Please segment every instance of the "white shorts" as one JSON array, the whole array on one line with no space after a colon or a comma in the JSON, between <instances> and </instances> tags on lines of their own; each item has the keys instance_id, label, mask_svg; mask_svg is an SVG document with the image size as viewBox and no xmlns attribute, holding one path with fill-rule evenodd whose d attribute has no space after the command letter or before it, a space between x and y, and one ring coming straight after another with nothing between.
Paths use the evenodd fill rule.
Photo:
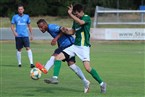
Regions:
<instances>
[{"instance_id":1,"label":"white shorts","mask_svg":"<svg viewBox=\"0 0 145 97\"><path fill-rule=\"evenodd\" d=\"M63 50L63 51L69 55L70 57L70 58L75 56L76 55L83 61L90 61L90 47L84 46L79 46L73 45L69 47Z\"/></svg>"}]
</instances>

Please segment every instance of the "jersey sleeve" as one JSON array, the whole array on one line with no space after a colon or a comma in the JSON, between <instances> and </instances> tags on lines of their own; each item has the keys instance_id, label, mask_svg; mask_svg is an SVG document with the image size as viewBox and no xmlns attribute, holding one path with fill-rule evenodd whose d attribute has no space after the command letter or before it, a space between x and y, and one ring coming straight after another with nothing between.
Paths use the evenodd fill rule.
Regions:
<instances>
[{"instance_id":1,"label":"jersey sleeve","mask_svg":"<svg viewBox=\"0 0 145 97\"><path fill-rule=\"evenodd\" d=\"M27 24L30 24L31 22L29 15L28 14Z\"/></svg>"},{"instance_id":2,"label":"jersey sleeve","mask_svg":"<svg viewBox=\"0 0 145 97\"><path fill-rule=\"evenodd\" d=\"M61 26L54 24L49 24L48 29L49 29L49 33L50 32L56 33L61 31L60 30Z\"/></svg>"},{"instance_id":3,"label":"jersey sleeve","mask_svg":"<svg viewBox=\"0 0 145 97\"><path fill-rule=\"evenodd\" d=\"M85 21L85 24L92 22L91 21L90 17L88 15L84 15L83 19L81 19Z\"/></svg>"},{"instance_id":4,"label":"jersey sleeve","mask_svg":"<svg viewBox=\"0 0 145 97\"><path fill-rule=\"evenodd\" d=\"M11 24L15 24L15 15L12 17Z\"/></svg>"}]
</instances>

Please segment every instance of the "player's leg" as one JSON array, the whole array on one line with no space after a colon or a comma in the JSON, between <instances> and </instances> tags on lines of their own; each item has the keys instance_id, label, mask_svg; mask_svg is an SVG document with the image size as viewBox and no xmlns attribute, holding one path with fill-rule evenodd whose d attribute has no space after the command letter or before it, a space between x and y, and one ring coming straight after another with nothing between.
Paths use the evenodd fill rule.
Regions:
<instances>
[{"instance_id":1,"label":"player's leg","mask_svg":"<svg viewBox=\"0 0 145 97\"><path fill-rule=\"evenodd\" d=\"M61 53L56 56L51 56L51 57L47 62L45 66L45 68L41 63L37 62L36 65L36 67L40 69L42 72L46 74L51 67L55 64L57 65L61 65L61 60L65 59L65 57L63 53Z\"/></svg>"},{"instance_id":2,"label":"player's leg","mask_svg":"<svg viewBox=\"0 0 145 97\"><path fill-rule=\"evenodd\" d=\"M31 68L35 67L33 63L33 55L32 50L28 47L26 47L27 53L28 53L28 57L30 62L30 66Z\"/></svg>"},{"instance_id":3,"label":"player's leg","mask_svg":"<svg viewBox=\"0 0 145 97\"><path fill-rule=\"evenodd\" d=\"M25 47L26 48L28 55L28 57L30 62L30 66L31 68L35 67L33 64L33 57L32 50L30 48L30 42L28 37L23 37L24 48Z\"/></svg>"},{"instance_id":4,"label":"player's leg","mask_svg":"<svg viewBox=\"0 0 145 97\"><path fill-rule=\"evenodd\" d=\"M63 60L68 57L69 57L69 55L63 51L61 52L56 56L52 56L51 58L51 62L49 59L47 62L45 66L45 67L41 64L37 62L36 65L36 67L40 69L42 72L46 74L50 68L54 65L54 61L56 65L60 65L62 60ZM71 47L73 46L71 46L65 49L69 49ZM74 53L73 56L75 55ZM71 49L72 49L73 48L71 48Z\"/></svg>"},{"instance_id":5,"label":"player's leg","mask_svg":"<svg viewBox=\"0 0 145 97\"><path fill-rule=\"evenodd\" d=\"M21 53L23 46L22 39L19 37L15 37L16 47L17 50L16 55L18 63L18 67L19 67L23 66L20 64L22 64L21 59Z\"/></svg>"},{"instance_id":6,"label":"player's leg","mask_svg":"<svg viewBox=\"0 0 145 97\"><path fill-rule=\"evenodd\" d=\"M43 66L42 64L38 62L35 64L37 68L41 70L44 74L47 74L48 70L54 65L55 57L56 56L51 56L49 60L47 61L46 65Z\"/></svg>"},{"instance_id":7,"label":"player's leg","mask_svg":"<svg viewBox=\"0 0 145 97\"><path fill-rule=\"evenodd\" d=\"M88 61L84 61L83 63L87 72L89 72L92 76L99 84L101 89L101 93L106 93L106 83L104 82L103 81L95 69L90 67L90 62Z\"/></svg>"},{"instance_id":8,"label":"player's leg","mask_svg":"<svg viewBox=\"0 0 145 97\"><path fill-rule=\"evenodd\" d=\"M61 64L57 64L56 60L54 63L53 73L53 77L51 78L56 79L55 82L59 81L58 80L59 72L60 72ZM64 48L62 47L60 47L55 50L53 55L56 56L63 51Z\"/></svg>"},{"instance_id":9,"label":"player's leg","mask_svg":"<svg viewBox=\"0 0 145 97\"><path fill-rule=\"evenodd\" d=\"M58 66L60 66L61 65L61 61L69 57L69 55L63 51L59 52L59 54L56 55L56 56L51 57L51 61L49 60L47 62L45 66L45 68L43 67L43 65L41 65L40 63L38 63L36 65L37 68L39 68L43 72L44 71L47 71L43 73L47 73L48 70L49 70L54 64ZM69 49L71 46L65 49ZM74 56L74 53L73 56ZM54 62L56 62L54 63ZM60 51L60 50L59 51Z\"/></svg>"},{"instance_id":10,"label":"player's leg","mask_svg":"<svg viewBox=\"0 0 145 97\"><path fill-rule=\"evenodd\" d=\"M19 67L23 66L20 64L22 64L21 59L21 53L22 49L18 49L17 51L17 55L16 53L18 62L18 67Z\"/></svg>"},{"instance_id":11,"label":"player's leg","mask_svg":"<svg viewBox=\"0 0 145 97\"><path fill-rule=\"evenodd\" d=\"M100 77L96 70L95 69L90 67L90 47L86 47L85 46L81 47L74 47L77 49L75 50L77 55L83 62L85 68L87 72L89 72L92 76L100 85L101 89L101 93L105 93L106 91L106 83L104 82L103 81Z\"/></svg>"},{"instance_id":12,"label":"player's leg","mask_svg":"<svg viewBox=\"0 0 145 97\"><path fill-rule=\"evenodd\" d=\"M68 64L69 66L76 74L82 81L84 85L84 93L86 93L90 90L89 89L90 82L87 80L82 71L75 63L75 57L71 57L73 58L68 59Z\"/></svg>"},{"instance_id":13,"label":"player's leg","mask_svg":"<svg viewBox=\"0 0 145 97\"><path fill-rule=\"evenodd\" d=\"M91 83L87 80L86 79L81 70L79 67L72 63L68 63L72 66L69 67L74 70L74 73L75 71L77 75L83 80L85 88L84 89L84 93L87 93L89 89L89 84ZM73 45L69 47L64 50L63 49L63 54L65 57L65 59L69 59L74 57L76 53L77 48L76 50L75 47L75 45ZM60 58L62 58L61 56ZM58 57L58 59L59 59L59 58ZM75 64L75 61L74 62Z\"/></svg>"},{"instance_id":14,"label":"player's leg","mask_svg":"<svg viewBox=\"0 0 145 97\"><path fill-rule=\"evenodd\" d=\"M55 78L59 75L59 71L60 71L61 64L57 64L58 62L59 61L55 61L55 57L61 52L63 48L57 48L54 52L53 54L47 62L45 66L44 66L39 63L36 64L36 68L37 66L40 70L42 70L43 73L47 73L47 72L54 64L54 71L53 76L55 76ZM39 68L39 67L40 67L41 68Z\"/></svg>"},{"instance_id":15,"label":"player's leg","mask_svg":"<svg viewBox=\"0 0 145 97\"><path fill-rule=\"evenodd\" d=\"M48 66L49 67L50 67L54 64L55 64L54 69L54 73L52 78L50 79L45 79L44 82L48 83L57 84L56 81L57 80L59 79L57 78L58 76L61 64L61 61L65 59L69 59L69 55L67 53L63 52L61 48L59 48L55 50L55 53L57 53L57 55L55 55L55 60L54 60L52 65L52 63L48 61L46 65L45 66L46 69L49 70ZM53 81L54 79L54 83ZM61 53L61 51L62 51L62 52ZM53 79L53 77L54 77L54 78Z\"/></svg>"},{"instance_id":16,"label":"player's leg","mask_svg":"<svg viewBox=\"0 0 145 97\"><path fill-rule=\"evenodd\" d=\"M52 77L48 79L44 79L44 82L50 84L58 84L59 82L58 78L61 66L61 64L56 65L54 61L53 75Z\"/></svg>"},{"instance_id":17,"label":"player's leg","mask_svg":"<svg viewBox=\"0 0 145 97\"><path fill-rule=\"evenodd\" d=\"M54 64L57 63L53 60L54 63L53 62L54 66L53 70L53 74L52 78L46 79L44 79L44 83L45 82L49 84L58 84L59 80L58 82L59 71L60 73L61 64ZM64 48L58 47L60 48L57 48L54 52L53 56L57 56ZM50 67L50 64L49 66L50 62L48 62L48 66L46 63L45 67L48 71ZM50 58L50 60L51 60L51 59Z\"/></svg>"},{"instance_id":18,"label":"player's leg","mask_svg":"<svg viewBox=\"0 0 145 97\"><path fill-rule=\"evenodd\" d=\"M52 77L48 79L44 79L44 82L50 84L58 84L59 83L58 78L61 66L61 64L56 64L55 60L54 58L52 66L54 64L53 72L53 76ZM48 65L46 63L45 68L47 68L47 70L50 70L48 68L51 68L50 64L49 66L50 62L48 62L47 61ZM49 61L52 59L50 57L50 60Z\"/></svg>"}]
</instances>

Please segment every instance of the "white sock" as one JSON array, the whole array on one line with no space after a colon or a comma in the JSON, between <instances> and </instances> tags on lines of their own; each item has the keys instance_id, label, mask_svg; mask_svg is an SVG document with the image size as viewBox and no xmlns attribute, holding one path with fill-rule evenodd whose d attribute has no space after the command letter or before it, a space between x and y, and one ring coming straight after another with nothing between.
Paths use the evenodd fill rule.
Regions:
<instances>
[{"instance_id":1,"label":"white sock","mask_svg":"<svg viewBox=\"0 0 145 97\"><path fill-rule=\"evenodd\" d=\"M73 65L68 66L77 74L80 79L81 77L81 80L85 83L87 80L84 75L82 71L77 65L73 64Z\"/></svg>"},{"instance_id":2,"label":"white sock","mask_svg":"<svg viewBox=\"0 0 145 97\"><path fill-rule=\"evenodd\" d=\"M47 62L45 66L45 67L47 70L47 71L54 65L55 57L53 56L51 56L49 60Z\"/></svg>"},{"instance_id":3,"label":"white sock","mask_svg":"<svg viewBox=\"0 0 145 97\"><path fill-rule=\"evenodd\" d=\"M21 52L17 51L17 55L18 65L22 64L21 63Z\"/></svg>"},{"instance_id":4,"label":"white sock","mask_svg":"<svg viewBox=\"0 0 145 97\"><path fill-rule=\"evenodd\" d=\"M28 57L31 65L32 63L33 65L33 57L31 49L29 49L28 51L27 49Z\"/></svg>"},{"instance_id":5,"label":"white sock","mask_svg":"<svg viewBox=\"0 0 145 97\"><path fill-rule=\"evenodd\" d=\"M58 76L53 76L52 78L58 79Z\"/></svg>"},{"instance_id":6,"label":"white sock","mask_svg":"<svg viewBox=\"0 0 145 97\"><path fill-rule=\"evenodd\" d=\"M103 82L101 82L100 85L101 86L105 83Z\"/></svg>"}]
</instances>

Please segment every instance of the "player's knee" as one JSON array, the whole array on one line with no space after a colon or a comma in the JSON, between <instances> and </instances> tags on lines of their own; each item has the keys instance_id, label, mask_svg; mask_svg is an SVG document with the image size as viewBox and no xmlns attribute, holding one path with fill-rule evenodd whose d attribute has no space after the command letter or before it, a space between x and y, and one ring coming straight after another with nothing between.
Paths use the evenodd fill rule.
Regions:
<instances>
[{"instance_id":1,"label":"player's knee","mask_svg":"<svg viewBox=\"0 0 145 97\"><path fill-rule=\"evenodd\" d=\"M84 65L87 72L90 72L91 71L90 62L88 61L84 61Z\"/></svg>"},{"instance_id":2,"label":"player's knee","mask_svg":"<svg viewBox=\"0 0 145 97\"><path fill-rule=\"evenodd\" d=\"M87 72L90 72L90 68L85 68Z\"/></svg>"},{"instance_id":3,"label":"player's knee","mask_svg":"<svg viewBox=\"0 0 145 97\"><path fill-rule=\"evenodd\" d=\"M68 66L72 65L76 62L70 61L69 61L68 64Z\"/></svg>"},{"instance_id":4,"label":"player's knee","mask_svg":"<svg viewBox=\"0 0 145 97\"><path fill-rule=\"evenodd\" d=\"M55 60L60 60L60 58L61 57L57 56L56 55Z\"/></svg>"},{"instance_id":5,"label":"player's knee","mask_svg":"<svg viewBox=\"0 0 145 97\"><path fill-rule=\"evenodd\" d=\"M63 53L58 54L55 58L55 60L64 60L65 59L65 55L64 57Z\"/></svg>"},{"instance_id":6,"label":"player's knee","mask_svg":"<svg viewBox=\"0 0 145 97\"><path fill-rule=\"evenodd\" d=\"M17 51L21 52L23 50L21 49L17 49Z\"/></svg>"},{"instance_id":7,"label":"player's knee","mask_svg":"<svg viewBox=\"0 0 145 97\"><path fill-rule=\"evenodd\" d=\"M26 47L26 50L30 50L30 48L28 47Z\"/></svg>"}]
</instances>

